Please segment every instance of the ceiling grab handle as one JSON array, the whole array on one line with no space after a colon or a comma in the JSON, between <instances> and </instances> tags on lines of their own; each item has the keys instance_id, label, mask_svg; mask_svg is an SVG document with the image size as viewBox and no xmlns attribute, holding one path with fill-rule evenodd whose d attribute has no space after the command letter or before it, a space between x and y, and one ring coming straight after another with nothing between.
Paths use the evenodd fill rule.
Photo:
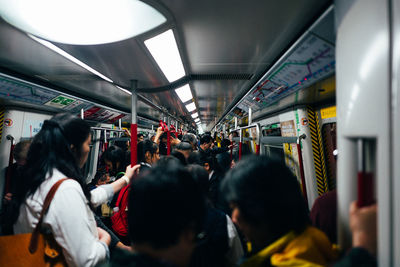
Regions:
<instances>
[{"instance_id":1,"label":"ceiling grab handle","mask_svg":"<svg viewBox=\"0 0 400 267\"><path fill-rule=\"evenodd\" d=\"M367 206L375 203L374 186L375 161L375 156L376 148L374 139L357 139L358 159L357 185L357 206L360 207Z\"/></svg>"}]
</instances>

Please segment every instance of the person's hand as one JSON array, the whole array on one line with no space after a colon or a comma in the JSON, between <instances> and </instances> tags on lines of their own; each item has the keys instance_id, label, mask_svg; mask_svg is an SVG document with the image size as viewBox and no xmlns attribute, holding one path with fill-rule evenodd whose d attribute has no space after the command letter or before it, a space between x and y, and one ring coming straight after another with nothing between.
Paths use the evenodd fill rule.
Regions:
<instances>
[{"instance_id":1,"label":"person's hand","mask_svg":"<svg viewBox=\"0 0 400 267\"><path fill-rule=\"evenodd\" d=\"M10 202L12 199L12 193L7 193L6 195L5 193L4 199L6 202Z\"/></svg>"},{"instance_id":2,"label":"person's hand","mask_svg":"<svg viewBox=\"0 0 400 267\"><path fill-rule=\"evenodd\" d=\"M128 165L126 168L125 175L130 181L134 176L139 174L140 164L138 164L131 167L131 165Z\"/></svg>"},{"instance_id":3,"label":"person's hand","mask_svg":"<svg viewBox=\"0 0 400 267\"><path fill-rule=\"evenodd\" d=\"M377 206L376 204L369 206L358 208L356 200L350 204L350 227L352 232L353 240L353 247L362 247L368 250L372 255L376 255L376 247L377 235L376 224Z\"/></svg>"},{"instance_id":4,"label":"person's hand","mask_svg":"<svg viewBox=\"0 0 400 267\"><path fill-rule=\"evenodd\" d=\"M170 141L172 146L174 146L180 143L181 141L177 138L173 138L171 135Z\"/></svg>"},{"instance_id":5,"label":"person's hand","mask_svg":"<svg viewBox=\"0 0 400 267\"><path fill-rule=\"evenodd\" d=\"M122 242L118 242L116 245L117 248L123 249L128 251L133 252L133 249L129 246L124 245Z\"/></svg>"},{"instance_id":6,"label":"person's hand","mask_svg":"<svg viewBox=\"0 0 400 267\"><path fill-rule=\"evenodd\" d=\"M160 136L163 132L163 126L162 128L161 126L157 128L156 135Z\"/></svg>"},{"instance_id":7,"label":"person's hand","mask_svg":"<svg viewBox=\"0 0 400 267\"><path fill-rule=\"evenodd\" d=\"M107 246L109 246L111 242L111 237L108 232L107 232L101 228L97 227L98 232L99 240L107 244Z\"/></svg>"},{"instance_id":8,"label":"person's hand","mask_svg":"<svg viewBox=\"0 0 400 267\"><path fill-rule=\"evenodd\" d=\"M125 134L129 137L131 137L131 134L129 130L128 129L124 129Z\"/></svg>"}]
</instances>

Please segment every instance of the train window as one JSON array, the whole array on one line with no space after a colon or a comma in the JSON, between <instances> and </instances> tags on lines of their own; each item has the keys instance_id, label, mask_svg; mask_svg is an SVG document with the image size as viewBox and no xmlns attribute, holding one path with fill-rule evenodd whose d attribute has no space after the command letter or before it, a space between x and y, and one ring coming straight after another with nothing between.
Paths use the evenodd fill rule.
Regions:
<instances>
[{"instance_id":1,"label":"train window","mask_svg":"<svg viewBox=\"0 0 400 267\"><path fill-rule=\"evenodd\" d=\"M282 145L272 145L264 144L262 147L262 153L265 155L272 157L281 159L283 162L285 158L283 147ZM263 127L262 128L262 136L281 136L281 130L279 122L274 124L267 125Z\"/></svg>"}]
</instances>

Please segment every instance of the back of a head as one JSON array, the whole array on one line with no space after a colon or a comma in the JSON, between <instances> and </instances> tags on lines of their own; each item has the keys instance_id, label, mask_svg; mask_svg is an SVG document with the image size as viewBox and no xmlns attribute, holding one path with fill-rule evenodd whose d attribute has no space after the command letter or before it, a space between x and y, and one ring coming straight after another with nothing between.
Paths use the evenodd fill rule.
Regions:
<instances>
[{"instance_id":1,"label":"back of a head","mask_svg":"<svg viewBox=\"0 0 400 267\"><path fill-rule=\"evenodd\" d=\"M185 141L183 141L179 143L175 148L175 149L185 151L192 151L192 147L191 144Z\"/></svg>"},{"instance_id":2,"label":"back of a head","mask_svg":"<svg viewBox=\"0 0 400 267\"><path fill-rule=\"evenodd\" d=\"M191 133L188 133L182 136L182 142L188 142L192 144L192 143L196 143L197 141L197 139L195 135Z\"/></svg>"},{"instance_id":3,"label":"back of a head","mask_svg":"<svg viewBox=\"0 0 400 267\"><path fill-rule=\"evenodd\" d=\"M204 135L200 138L200 142L201 146L203 144L207 144L211 142L212 141L212 137L210 135L206 134Z\"/></svg>"},{"instance_id":4,"label":"back of a head","mask_svg":"<svg viewBox=\"0 0 400 267\"><path fill-rule=\"evenodd\" d=\"M114 146L109 146L102 156L102 159L105 160L110 161L112 164L113 169L112 171L114 172L124 171L127 164L125 164L126 160L126 154L120 147L112 145ZM117 169L117 163L119 163L119 169Z\"/></svg>"},{"instance_id":5,"label":"back of a head","mask_svg":"<svg viewBox=\"0 0 400 267\"><path fill-rule=\"evenodd\" d=\"M208 193L209 187L209 176L206 170L202 166L195 164L191 164L186 167L194 179L197 183L202 192L206 195Z\"/></svg>"},{"instance_id":6,"label":"back of a head","mask_svg":"<svg viewBox=\"0 0 400 267\"><path fill-rule=\"evenodd\" d=\"M282 235L292 230L299 232L303 231L309 222L308 215L308 210L304 199L300 190L300 186L296 178L288 168L282 161L265 157L253 156L249 156L237 164L235 168L229 171L226 175L222 187L225 196L228 202L233 203L239 208L242 216L245 220L253 225L263 225L274 231L274 235Z\"/></svg>"},{"instance_id":7,"label":"back of a head","mask_svg":"<svg viewBox=\"0 0 400 267\"><path fill-rule=\"evenodd\" d=\"M23 140L16 144L13 151L13 156L14 158L17 162L24 161L26 160L30 144L31 144L31 140Z\"/></svg>"},{"instance_id":8,"label":"back of a head","mask_svg":"<svg viewBox=\"0 0 400 267\"><path fill-rule=\"evenodd\" d=\"M201 229L205 211L203 197L196 183L187 170L185 169L173 159L167 164L161 162L133 182L129 196L129 210L128 214L129 230L130 237L133 244L148 244L155 249L160 249L175 245L182 232L192 228L196 232Z\"/></svg>"},{"instance_id":9,"label":"back of a head","mask_svg":"<svg viewBox=\"0 0 400 267\"><path fill-rule=\"evenodd\" d=\"M139 163L142 162L146 162L146 152L149 152L151 156L157 151L157 146L154 145L154 142L151 141L147 139L142 141L137 144L137 158Z\"/></svg>"},{"instance_id":10,"label":"back of a head","mask_svg":"<svg viewBox=\"0 0 400 267\"><path fill-rule=\"evenodd\" d=\"M42 128L32 141L27 158L27 168L35 168L39 161L46 165L49 168L57 168L65 174L67 175L71 173L67 168L80 169L77 165L79 159L81 155L81 148L83 144L89 136L90 132L90 128L88 124L78 117L68 113L61 113L54 116L49 120L44 121ZM77 169L76 172L80 172Z\"/></svg>"},{"instance_id":11,"label":"back of a head","mask_svg":"<svg viewBox=\"0 0 400 267\"><path fill-rule=\"evenodd\" d=\"M224 147L228 147L231 143L229 139L223 139L221 142L221 146Z\"/></svg>"},{"instance_id":12,"label":"back of a head","mask_svg":"<svg viewBox=\"0 0 400 267\"><path fill-rule=\"evenodd\" d=\"M195 152L191 152L189 156L187 161L188 161L189 164L193 164L202 165L201 154L197 151L193 151Z\"/></svg>"}]
</instances>

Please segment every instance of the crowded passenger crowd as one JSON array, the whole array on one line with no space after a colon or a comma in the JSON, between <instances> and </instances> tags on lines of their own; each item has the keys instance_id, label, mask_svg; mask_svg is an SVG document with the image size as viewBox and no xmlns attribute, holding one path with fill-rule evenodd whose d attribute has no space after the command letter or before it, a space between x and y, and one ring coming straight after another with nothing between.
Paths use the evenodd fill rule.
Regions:
<instances>
[{"instance_id":1,"label":"crowded passenger crowd","mask_svg":"<svg viewBox=\"0 0 400 267\"><path fill-rule=\"evenodd\" d=\"M237 151L228 138L213 138L209 132L199 137L192 133L178 134L173 132L170 137L171 151L168 156L167 135L160 126L154 136L138 136L137 155L138 164L131 167L129 143L116 142L104 151L94 179L87 185L81 170L87 160L90 149L91 138L90 127L84 120L69 114L59 114L45 121L41 130L31 141L23 141L14 151L15 165L12 170L7 170L12 182L3 196L1 227L3 235L31 233L36 229L51 236L61 252L58 261L69 266L262 266L376 266L376 205L360 208L353 202L350 209L350 225L353 235L353 249L341 252L335 244L336 232L332 235L324 226L336 224L336 217L325 215L336 211L323 208L323 199L315 202L319 204L311 210L311 216L295 176L281 160L263 156L245 155L238 162ZM48 209L44 208L49 191L55 192ZM318 216L328 218L322 223ZM14 259L5 259L12 263Z\"/></svg>"}]
</instances>

